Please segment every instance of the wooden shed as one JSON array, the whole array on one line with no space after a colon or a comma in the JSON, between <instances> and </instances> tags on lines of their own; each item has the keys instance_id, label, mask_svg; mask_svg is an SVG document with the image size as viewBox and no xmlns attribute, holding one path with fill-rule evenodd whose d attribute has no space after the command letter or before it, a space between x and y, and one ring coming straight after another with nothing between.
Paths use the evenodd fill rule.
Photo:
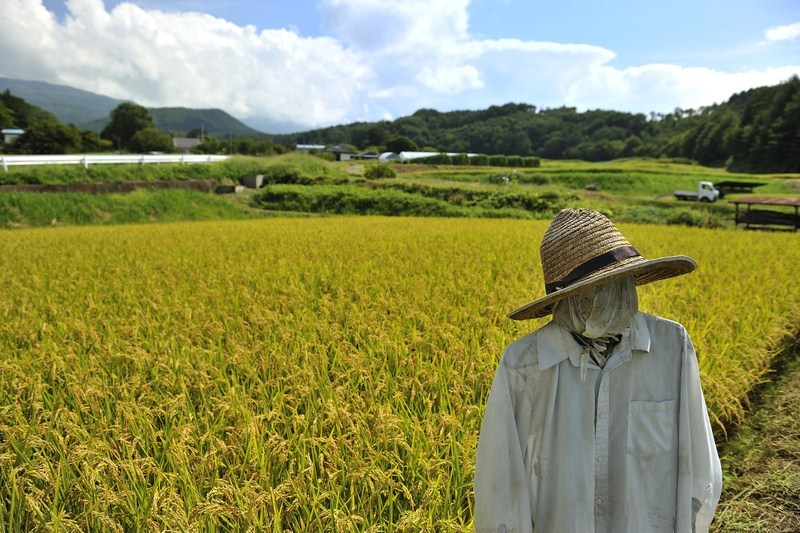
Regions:
<instances>
[{"instance_id":1,"label":"wooden shed","mask_svg":"<svg viewBox=\"0 0 800 533\"><path fill-rule=\"evenodd\" d=\"M786 229L797 231L800 226L800 198L774 197L745 197L731 200L736 206L735 219L736 224L744 224L746 228L756 227L778 229ZM770 207L779 209L767 209L763 207ZM745 206L740 210L740 205Z\"/></svg>"}]
</instances>

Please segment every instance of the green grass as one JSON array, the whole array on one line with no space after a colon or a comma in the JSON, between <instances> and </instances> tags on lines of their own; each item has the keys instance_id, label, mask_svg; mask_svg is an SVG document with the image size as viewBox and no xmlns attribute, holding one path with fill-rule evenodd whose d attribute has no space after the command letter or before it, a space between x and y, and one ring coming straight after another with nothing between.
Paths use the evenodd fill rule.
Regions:
<instances>
[{"instance_id":1,"label":"green grass","mask_svg":"<svg viewBox=\"0 0 800 533\"><path fill-rule=\"evenodd\" d=\"M556 196L551 196L483 194L471 195L458 189L426 188L411 188L416 192L409 192L398 186L378 184L376 188L353 185L328 185L314 186L292 185L269 185L254 198L254 205L270 210L310 212L314 213L399 216L478 217L490 218L538 218L550 217L565 204Z\"/></svg>"},{"instance_id":2,"label":"green grass","mask_svg":"<svg viewBox=\"0 0 800 533\"><path fill-rule=\"evenodd\" d=\"M85 168L79 165L53 165L9 167L8 173L0 171L0 185L25 183L34 184L53 184L140 181L152 182L157 181L195 179L211 179L221 182L235 182L245 174L267 174L273 166L290 166L303 176L347 177L345 170L319 158L308 155L292 153L273 157L250 157L236 156L227 161L197 164L148 164L140 165L96 164Z\"/></svg>"},{"instance_id":3,"label":"green grass","mask_svg":"<svg viewBox=\"0 0 800 533\"><path fill-rule=\"evenodd\" d=\"M363 171L376 163L355 161L332 162L307 154L292 153L270 157L235 157L226 162L189 165L95 165L88 168L60 166L13 168L11 172L0 174L0 183L41 183L45 184L206 179L235 184L244 174L263 174L270 188L254 196L256 201L246 204L239 198L226 200L232 206L250 215L255 208L274 213L368 214L417 216L547 218L563 207L591 207L606 214L615 221L694 226L713 228L733 226L733 206L728 200L742 195L731 195L712 205L674 200L671 192L676 189L695 189L699 180L746 179L763 181L765 185L756 189L755 194L781 196L797 194L799 180L786 179L794 176L752 176L668 160L629 159L603 163L572 161L546 161L537 169L432 165L397 165L398 177L389 179L364 180ZM38 212L43 210L63 223L91 224L142 221L141 215L128 215L129 207L125 202L106 202L107 207L93 208L96 201L52 198L45 203L65 208L63 216L55 207L49 210L32 201L11 203L0 199L0 223L34 225L50 223ZM218 212L215 217L241 218L241 214L232 210ZM172 209L174 216L180 216L180 209ZM503 183L502 176L510 177L510 183ZM195 219L197 215L189 213L186 219Z\"/></svg>"},{"instance_id":4,"label":"green grass","mask_svg":"<svg viewBox=\"0 0 800 533\"><path fill-rule=\"evenodd\" d=\"M11 228L59 225L98 225L162 221L240 219L254 217L252 213L239 208L217 196L190 190L151 190L142 189L126 194L95 195L87 193L44 193L10 192L0 193L0 227Z\"/></svg>"}]
</instances>

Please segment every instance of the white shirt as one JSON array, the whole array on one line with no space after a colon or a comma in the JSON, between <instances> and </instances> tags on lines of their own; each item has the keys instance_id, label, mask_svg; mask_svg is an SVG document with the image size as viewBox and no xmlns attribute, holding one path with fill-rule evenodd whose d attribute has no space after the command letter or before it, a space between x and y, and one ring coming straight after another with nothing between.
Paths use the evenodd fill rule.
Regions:
<instances>
[{"instance_id":1,"label":"white shirt","mask_svg":"<svg viewBox=\"0 0 800 533\"><path fill-rule=\"evenodd\" d=\"M706 532L712 520L722 487L721 469L701 388L695 352L685 329L678 323L639 312L602 369L590 363L585 381L580 381L580 347L568 331L553 322L509 345L500 361L487 402L478 445L475 478L475 532L673 532Z\"/></svg>"}]
</instances>

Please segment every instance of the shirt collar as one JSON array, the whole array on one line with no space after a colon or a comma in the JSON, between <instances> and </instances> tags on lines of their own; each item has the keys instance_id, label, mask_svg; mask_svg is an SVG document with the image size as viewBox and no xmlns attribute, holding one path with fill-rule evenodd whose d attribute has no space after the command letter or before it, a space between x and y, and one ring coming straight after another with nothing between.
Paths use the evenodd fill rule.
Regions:
<instances>
[{"instance_id":1,"label":"shirt collar","mask_svg":"<svg viewBox=\"0 0 800 533\"><path fill-rule=\"evenodd\" d=\"M580 356L581 348L566 329L551 321L542 328L537 334L538 367L540 371L558 364L567 358ZM631 350L643 352L650 352L650 336L643 313L637 312L634 316L629 333L629 338Z\"/></svg>"}]
</instances>

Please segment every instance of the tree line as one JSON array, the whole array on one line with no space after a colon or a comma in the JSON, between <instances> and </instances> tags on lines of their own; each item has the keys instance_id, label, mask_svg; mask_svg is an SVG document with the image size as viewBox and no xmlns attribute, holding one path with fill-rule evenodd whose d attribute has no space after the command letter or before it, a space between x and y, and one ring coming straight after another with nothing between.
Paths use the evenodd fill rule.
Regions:
<instances>
[{"instance_id":1,"label":"tree line","mask_svg":"<svg viewBox=\"0 0 800 533\"><path fill-rule=\"evenodd\" d=\"M530 104L511 103L482 110L441 112L431 109L420 109L412 115L391 121L363 122L336 126L295 134L273 136L276 143L350 144L361 149L401 148L408 150L426 149L434 151L533 156L550 159L578 159L592 161L603 161L626 157L683 158L708 166L725 167L733 171L754 172L800 172L800 81L796 76L776 86L757 88L733 95L728 101L694 110L675 109L672 113L637 114L602 110L579 112L573 106L541 110Z\"/></svg>"},{"instance_id":2,"label":"tree line","mask_svg":"<svg viewBox=\"0 0 800 533\"><path fill-rule=\"evenodd\" d=\"M283 150L262 135L257 139L246 136L230 137L223 140L203 132L199 127L186 133L178 132L167 133L159 130L147 108L130 102L121 103L111 112L108 124L99 132L88 130L79 130L74 124L63 124L51 113L29 103L7 91L0 93L0 129L20 129L25 132L10 144L0 143L0 153L35 154L56 154L117 151L137 153L154 152L176 152L172 137L185 136L199 138L203 141L193 151L201 153L234 153L250 155L270 155Z\"/></svg>"}]
</instances>

